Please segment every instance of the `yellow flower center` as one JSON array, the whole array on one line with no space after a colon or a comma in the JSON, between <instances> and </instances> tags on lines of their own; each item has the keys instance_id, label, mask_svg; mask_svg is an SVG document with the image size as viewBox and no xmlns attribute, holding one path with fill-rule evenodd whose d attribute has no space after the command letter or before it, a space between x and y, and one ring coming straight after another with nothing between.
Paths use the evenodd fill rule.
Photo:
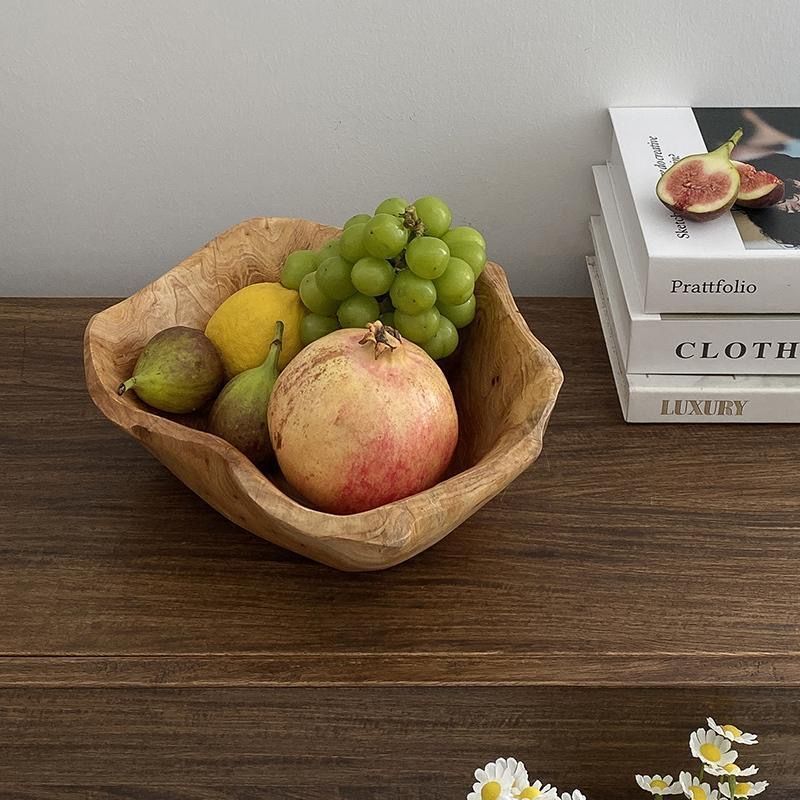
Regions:
<instances>
[{"instance_id":1,"label":"yellow flower center","mask_svg":"<svg viewBox=\"0 0 800 800\"><path fill-rule=\"evenodd\" d=\"M740 737L742 734L744 732L735 726L731 725L722 726L723 731L730 734L735 737Z\"/></svg>"},{"instance_id":2,"label":"yellow flower center","mask_svg":"<svg viewBox=\"0 0 800 800\"><path fill-rule=\"evenodd\" d=\"M746 782L744 783L737 783L735 787L735 795L745 796L749 795L750 789L751 791L752 784Z\"/></svg>"},{"instance_id":3,"label":"yellow flower center","mask_svg":"<svg viewBox=\"0 0 800 800\"><path fill-rule=\"evenodd\" d=\"M668 788L667 783L662 780L655 779L650 782L650 788L655 789L662 790Z\"/></svg>"},{"instance_id":4,"label":"yellow flower center","mask_svg":"<svg viewBox=\"0 0 800 800\"><path fill-rule=\"evenodd\" d=\"M723 769L729 774L733 774L735 773L737 769L737 765L733 762L730 763L725 765L724 765Z\"/></svg>"},{"instance_id":5,"label":"yellow flower center","mask_svg":"<svg viewBox=\"0 0 800 800\"><path fill-rule=\"evenodd\" d=\"M698 785L690 786L690 790L692 795L692 800L707 800L707 795L705 791L702 787Z\"/></svg>"},{"instance_id":6,"label":"yellow flower center","mask_svg":"<svg viewBox=\"0 0 800 800\"><path fill-rule=\"evenodd\" d=\"M501 794L502 788L499 782L495 781L490 781L483 786L481 790L481 800L498 800Z\"/></svg>"},{"instance_id":7,"label":"yellow flower center","mask_svg":"<svg viewBox=\"0 0 800 800\"><path fill-rule=\"evenodd\" d=\"M541 794L541 790L537 788L533 787L528 787L516 796L519 800L532 800L537 797Z\"/></svg>"},{"instance_id":8,"label":"yellow flower center","mask_svg":"<svg viewBox=\"0 0 800 800\"><path fill-rule=\"evenodd\" d=\"M722 754L720 748L711 743L704 743L700 748L700 754L707 760L714 763L720 760Z\"/></svg>"}]
</instances>

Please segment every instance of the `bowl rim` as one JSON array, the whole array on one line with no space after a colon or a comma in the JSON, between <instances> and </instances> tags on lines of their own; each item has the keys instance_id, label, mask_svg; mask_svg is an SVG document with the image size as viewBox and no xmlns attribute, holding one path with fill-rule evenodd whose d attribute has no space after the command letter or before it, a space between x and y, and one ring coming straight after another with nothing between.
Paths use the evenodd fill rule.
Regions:
<instances>
[{"instance_id":1,"label":"bowl rim","mask_svg":"<svg viewBox=\"0 0 800 800\"><path fill-rule=\"evenodd\" d=\"M524 419L508 429L478 462L419 493L370 510L346 515L332 514L305 506L286 494L234 446L211 433L193 428L138 406L117 395L116 388L104 384L98 370L98 349L102 337L97 330L100 319L114 309L129 303L134 296L175 274L193 270L202 256L220 239L257 225L261 226L315 224L306 220L282 217L254 217L232 226L174 267L132 295L93 315L87 324L84 335L84 363L87 388L93 402L109 420L145 445L153 438L166 438L176 444L210 450L225 464L231 479L268 517L276 519L300 536L322 541L328 539L355 544L370 564L376 557L367 551L378 548L385 554L380 560L385 567L405 560L440 540L495 495L498 474L506 486L539 456L543 437L563 382L563 373L554 356L531 332L513 298L503 268L489 261L480 280L490 283L499 295L500 304L521 336L531 348L539 351L549 390L546 403L528 408ZM427 537L417 545L411 541L414 531L425 518L436 514L446 496L458 494L467 513L435 537ZM283 546L299 551L290 543Z\"/></svg>"}]
</instances>

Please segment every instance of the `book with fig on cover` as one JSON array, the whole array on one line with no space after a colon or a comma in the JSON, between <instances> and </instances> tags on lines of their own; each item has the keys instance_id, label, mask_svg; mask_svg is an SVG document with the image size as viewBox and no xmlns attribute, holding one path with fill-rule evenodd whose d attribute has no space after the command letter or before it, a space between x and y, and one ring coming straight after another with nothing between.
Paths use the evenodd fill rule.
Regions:
<instances>
[{"instance_id":1,"label":"book with fig on cover","mask_svg":"<svg viewBox=\"0 0 800 800\"><path fill-rule=\"evenodd\" d=\"M614 194L642 292L646 313L731 313L800 313L800 108L669 108L611 108L610 113L613 129L611 157L608 162ZM765 209L735 209L709 222L692 222L667 209L656 196L655 187L661 175L673 164L687 155L706 152L719 146L740 126L744 131L731 157L772 173L784 181L784 201Z\"/></svg>"},{"instance_id":2,"label":"book with fig on cover","mask_svg":"<svg viewBox=\"0 0 800 800\"><path fill-rule=\"evenodd\" d=\"M629 373L699 374L800 374L800 315L776 314L649 314L643 311L643 300L629 255L619 214L615 205L607 166L595 166L593 172L603 215L591 218L591 230L597 262L607 293L613 300L612 306L623 367Z\"/></svg>"}]
</instances>

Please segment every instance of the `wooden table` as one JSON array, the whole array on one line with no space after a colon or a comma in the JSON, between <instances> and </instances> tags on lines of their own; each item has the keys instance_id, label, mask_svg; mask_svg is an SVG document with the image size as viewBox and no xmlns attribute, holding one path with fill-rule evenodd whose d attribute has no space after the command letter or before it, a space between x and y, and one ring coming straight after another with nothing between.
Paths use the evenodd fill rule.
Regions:
<instances>
[{"instance_id":1,"label":"wooden table","mask_svg":"<svg viewBox=\"0 0 800 800\"><path fill-rule=\"evenodd\" d=\"M96 412L83 387L81 337L88 317L111 300L26 300L0 301L0 769L0 798L180 799L235 798L446 800L464 797L475 766L507 753L525 760L533 773L566 789L581 786L592 800L640 796L632 777L636 771L677 773L689 765L688 734L711 714L760 733L763 743L753 753L774 798L793 798L800 789L800 437L795 426L627 426L621 419L593 304L585 299L526 299L520 304L534 332L555 352L567 378L538 463L461 528L410 563L384 573L343 575L267 544L224 520Z\"/></svg>"}]
</instances>

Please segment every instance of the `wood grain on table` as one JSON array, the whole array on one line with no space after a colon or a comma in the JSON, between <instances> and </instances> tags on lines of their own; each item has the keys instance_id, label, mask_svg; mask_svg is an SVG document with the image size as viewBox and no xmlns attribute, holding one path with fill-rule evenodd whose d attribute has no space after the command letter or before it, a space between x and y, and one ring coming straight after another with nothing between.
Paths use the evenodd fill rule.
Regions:
<instances>
[{"instance_id":1,"label":"wood grain on table","mask_svg":"<svg viewBox=\"0 0 800 800\"><path fill-rule=\"evenodd\" d=\"M0 752L0 798L192 798L321 797L366 800L391 789L393 798L463 798L473 769L492 756L516 754L545 778L591 790L590 799L637 796L632 771L671 772L687 767L687 733L710 712L762 733L757 755L774 797L791 796L800 786L800 599L798 426L627 426L621 418L592 300L527 298L519 303L533 331L555 353L567 377L537 464L440 544L406 564L379 574L342 574L272 546L234 526L205 505L145 451L100 416L85 393L80 342L88 316L113 301L8 299L0 302Z\"/></svg>"}]
</instances>

